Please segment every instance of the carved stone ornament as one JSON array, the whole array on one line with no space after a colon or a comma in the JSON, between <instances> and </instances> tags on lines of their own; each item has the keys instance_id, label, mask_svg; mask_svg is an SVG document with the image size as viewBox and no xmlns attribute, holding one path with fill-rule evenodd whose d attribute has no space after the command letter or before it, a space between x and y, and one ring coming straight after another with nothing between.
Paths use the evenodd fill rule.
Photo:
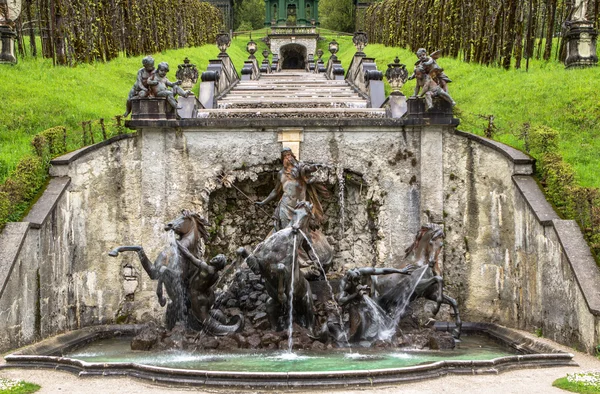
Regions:
<instances>
[{"instance_id":1,"label":"carved stone ornament","mask_svg":"<svg viewBox=\"0 0 600 394\"><path fill-rule=\"evenodd\" d=\"M407 80L408 76L408 72L405 65L400 63L400 59L396 56L393 63L389 63L386 71L385 76L393 90L393 92L400 92L400 90Z\"/></svg>"},{"instance_id":2,"label":"carved stone ornament","mask_svg":"<svg viewBox=\"0 0 600 394\"><path fill-rule=\"evenodd\" d=\"M339 49L339 45L336 40L334 40L329 43L329 51L334 58Z\"/></svg>"},{"instance_id":3,"label":"carved stone ornament","mask_svg":"<svg viewBox=\"0 0 600 394\"><path fill-rule=\"evenodd\" d=\"M19 17L21 10L21 6L22 0L0 0L0 26L13 26L15 20Z\"/></svg>"},{"instance_id":4,"label":"carved stone ornament","mask_svg":"<svg viewBox=\"0 0 600 394\"><path fill-rule=\"evenodd\" d=\"M266 49L262 51L262 56L266 59L267 59L269 55L269 51Z\"/></svg>"},{"instance_id":5,"label":"carved stone ornament","mask_svg":"<svg viewBox=\"0 0 600 394\"><path fill-rule=\"evenodd\" d=\"M14 21L19 17L21 10L21 0L0 0L0 64L15 64L17 61L15 54L15 43L16 33L14 29Z\"/></svg>"},{"instance_id":6,"label":"carved stone ornament","mask_svg":"<svg viewBox=\"0 0 600 394\"><path fill-rule=\"evenodd\" d=\"M318 57L319 60L321 60L321 56L322 57L324 53L322 49L318 49L316 53Z\"/></svg>"},{"instance_id":7,"label":"carved stone ornament","mask_svg":"<svg viewBox=\"0 0 600 394\"><path fill-rule=\"evenodd\" d=\"M228 34L222 31L218 34L217 33L216 42L217 46L221 52L219 56L226 56L226 52L228 47L229 47L231 40Z\"/></svg>"},{"instance_id":8,"label":"carved stone ornament","mask_svg":"<svg viewBox=\"0 0 600 394\"><path fill-rule=\"evenodd\" d=\"M247 44L246 49L249 54L250 54L249 58L252 59L253 59L257 49L257 45L256 42L251 39Z\"/></svg>"},{"instance_id":9,"label":"carved stone ornament","mask_svg":"<svg viewBox=\"0 0 600 394\"><path fill-rule=\"evenodd\" d=\"M197 68L195 64L191 64L189 59L186 57L183 64L180 64L176 73L176 76L178 80L182 81L181 88L189 92L198 81L199 73Z\"/></svg>"},{"instance_id":10,"label":"carved stone ornament","mask_svg":"<svg viewBox=\"0 0 600 394\"><path fill-rule=\"evenodd\" d=\"M353 38L353 42L357 50L357 53L362 54L364 49L368 44L368 38L366 33L361 31L357 31L359 32L355 32Z\"/></svg>"}]
</instances>

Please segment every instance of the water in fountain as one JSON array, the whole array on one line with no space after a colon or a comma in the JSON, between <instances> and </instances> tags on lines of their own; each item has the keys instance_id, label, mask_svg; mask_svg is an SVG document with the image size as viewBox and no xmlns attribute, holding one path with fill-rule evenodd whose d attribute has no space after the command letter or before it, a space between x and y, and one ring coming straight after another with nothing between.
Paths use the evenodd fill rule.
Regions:
<instances>
[{"instance_id":1,"label":"water in fountain","mask_svg":"<svg viewBox=\"0 0 600 394\"><path fill-rule=\"evenodd\" d=\"M292 354L293 342L293 301L294 283L295 263L297 252L296 250L297 236L298 235L294 234L294 240L293 244L292 257L291 273L289 299L289 315L288 338L288 353Z\"/></svg>"},{"instance_id":2,"label":"water in fountain","mask_svg":"<svg viewBox=\"0 0 600 394\"><path fill-rule=\"evenodd\" d=\"M169 247L169 254L168 259L173 262L169 264L173 270L180 273L181 271L181 257L177 242L178 240L174 231L169 229L166 234ZM186 317L186 313L185 296L186 292L180 274L176 275L179 280L175 281L175 288L174 290L176 295L172 301L178 300L180 304L177 308L178 314L177 321L185 321Z\"/></svg>"},{"instance_id":3,"label":"water in fountain","mask_svg":"<svg viewBox=\"0 0 600 394\"><path fill-rule=\"evenodd\" d=\"M344 327L342 315L339 305L335 298L333 289L327 277L323 266L319 259L318 255L314 249L312 244L309 239L303 231L299 230L301 234L308 244L311 250L324 277L329 290L331 299L334 301L335 308L337 313L344 337L346 345L350 348L350 353L352 351L346 331Z\"/></svg>"},{"instance_id":4,"label":"water in fountain","mask_svg":"<svg viewBox=\"0 0 600 394\"><path fill-rule=\"evenodd\" d=\"M343 168L339 167L336 170L336 175L337 175L339 191L338 190L339 196L340 215L341 227L341 234L343 239L345 232L345 183L344 172Z\"/></svg>"},{"instance_id":5,"label":"water in fountain","mask_svg":"<svg viewBox=\"0 0 600 394\"><path fill-rule=\"evenodd\" d=\"M414 292L419 283L423 277L429 266L426 265L414 271L410 278L412 278L416 271L420 269L421 273L419 274L418 278L412 285L412 287L409 293L405 293L405 297L402 301L401 307L396 308L393 318L393 323L392 327L395 328L398 324L400 320L403 316L406 308L407 307Z\"/></svg>"},{"instance_id":6,"label":"water in fountain","mask_svg":"<svg viewBox=\"0 0 600 394\"><path fill-rule=\"evenodd\" d=\"M377 339L384 341L390 340L395 333L395 329L394 320L390 318L380 306L369 296L362 297L369 309L373 322L373 326L377 328Z\"/></svg>"}]
</instances>

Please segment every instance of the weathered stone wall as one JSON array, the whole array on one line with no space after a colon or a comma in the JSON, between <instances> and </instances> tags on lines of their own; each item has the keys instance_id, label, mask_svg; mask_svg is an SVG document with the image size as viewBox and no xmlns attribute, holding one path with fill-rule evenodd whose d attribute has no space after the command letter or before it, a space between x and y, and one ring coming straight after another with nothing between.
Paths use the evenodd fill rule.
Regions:
<instances>
[{"instance_id":1,"label":"weathered stone wall","mask_svg":"<svg viewBox=\"0 0 600 394\"><path fill-rule=\"evenodd\" d=\"M280 55L280 51L281 47L291 44L297 44L305 47L307 56L311 54L316 54L317 40L314 36L308 37L295 36L295 37L290 36L286 37L286 36L281 37L271 36L270 43L270 49L271 53L275 54Z\"/></svg>"},{"instance_id":2,"label":"weathered stone wall","mask_svg":"<svg viewBox=\"0 0 600 394\"><path fill-rule=\"evenodd\" d=\"M421 223L431 220L444 223L447 236L444 254L444 277L450 295L457 298L465 321L488 321L529 330L541 328L545 336L591 351L597 342L599 294L591 290L600 276L578 239L568 239L570 234L578 234L572 222L558 220L531 179L532 161L515 150L455 131L449 126L343 124L333 120L330 126L303 124L300 160L325 164L316 174L331 194L322 200L328 222L322 228L336 252L334 262L337 272L356 266L398 266ZM57 177L26 219L31 224L10 224L0 238L0 245L23 243L0 255L0 326L0 350L6 350L63 331L94 324L160 320L164 313L155 298L156 283L148 279L135 253L124 253L115 259L106 252L120 245L142 245L151 260L166 246L164 224L177 216L182 209L192 209L207 217L211 224L208 254L225 253L232 259L238 246L254 247L270 230L272 205L261 211L238 190L253 200L264 199L274 185L281 145L277 140L278 126L239 123L234 127L190 124L184 127L141 127L137 134L74 153L53 161L52 174Z\"/></svg>"}]
</instances>

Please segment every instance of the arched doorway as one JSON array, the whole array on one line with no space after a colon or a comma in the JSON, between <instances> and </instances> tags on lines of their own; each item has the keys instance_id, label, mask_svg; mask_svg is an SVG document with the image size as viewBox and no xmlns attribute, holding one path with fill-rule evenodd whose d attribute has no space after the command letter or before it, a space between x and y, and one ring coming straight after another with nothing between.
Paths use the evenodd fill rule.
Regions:
<instances>
[{"instance_id":1,"label":"arched doorway","mask_svg":"<svg viewBox=\"0 0 600 394\"><path fill-rule=\"evenodd\" d=\"M302 45L298 44L288 44L280 47L280 60L282 65L282 69L305 69L305 64L307 57L307 52L306 48Z\"/></svg>"}]
</instances>

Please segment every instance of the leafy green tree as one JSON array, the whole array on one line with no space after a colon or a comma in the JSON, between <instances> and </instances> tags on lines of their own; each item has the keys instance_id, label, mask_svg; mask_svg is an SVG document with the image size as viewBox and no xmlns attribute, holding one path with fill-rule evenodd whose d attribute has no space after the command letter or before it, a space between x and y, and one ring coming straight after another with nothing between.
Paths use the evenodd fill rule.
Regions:
<instances>
[{"instance_id":1,"label":"leafy green tree","mask_svg":"<svg viewBox=\"0 0 600 394\"><path fill-rule=\"evenodd\" d=\"M239 0L234 3L234 30L238 30L242 31L247 30L254 30L262 28L264 26L265 14L265 5L264 0Z\"/></svg>"},{"instance_id":2,"label":"leafy green tree","mask_svg":"<svg viewBox=\"0 0 600 394\"><path fill-rule=\"evenodd\" d=\"M355 23L354 16L354 4L353 0L321 0L319 3L319 17L322 27L328 29L345 32L353 32Z\"/></svg>"}]
</instances>

